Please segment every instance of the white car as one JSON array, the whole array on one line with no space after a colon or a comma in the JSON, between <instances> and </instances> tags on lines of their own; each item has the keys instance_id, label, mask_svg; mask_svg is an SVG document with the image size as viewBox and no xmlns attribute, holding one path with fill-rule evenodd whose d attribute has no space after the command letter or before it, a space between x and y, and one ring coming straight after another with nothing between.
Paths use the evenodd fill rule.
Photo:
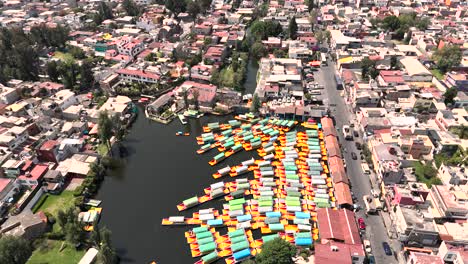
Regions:
<instances>
[{"instance_id":1,"label":"white car","mask_svg":"<svg viewBox=\"0 0 468 264\"><path fill-rule=\"evenodd\" d=\"M369 253L371 253L372 249L371 250L371 245L369 240L363 240L363 244L366 252Z\"/></svg>"}]
</instances>

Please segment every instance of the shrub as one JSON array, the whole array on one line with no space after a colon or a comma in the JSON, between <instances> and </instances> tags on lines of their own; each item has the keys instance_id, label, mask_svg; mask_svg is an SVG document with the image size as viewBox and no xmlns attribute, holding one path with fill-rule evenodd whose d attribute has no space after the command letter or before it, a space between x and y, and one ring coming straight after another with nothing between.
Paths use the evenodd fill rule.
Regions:
<instances>
[{"instance_id":1,"label":"shrub","mask_svg":"<svg viewBox=\"0 0 468 264\"><path fill-rule=\"evenodd\" d=\"M84 187L85 186L81 185L79 186L74 190L73 195L75 197L81 196L83 192L84 188Z\"/></svg>"}]
</instances>

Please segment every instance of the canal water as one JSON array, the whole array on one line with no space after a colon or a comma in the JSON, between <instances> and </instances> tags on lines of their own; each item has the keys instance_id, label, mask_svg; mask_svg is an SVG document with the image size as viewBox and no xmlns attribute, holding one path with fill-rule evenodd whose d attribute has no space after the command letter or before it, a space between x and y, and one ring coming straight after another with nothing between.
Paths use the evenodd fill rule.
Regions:
<instances>
[{"instance_id":1,"label":"canal water","mask_svg":"<svg viewBox=\"0 0 468 264\"><path fill-rule=\"evenodd\" d=\"M215 149L201 155L195 154L198 147L195 137L202 133L202 126L210 122L225 122L233 117L206 116L199 120L190 119L188 125L182 125L177 119L167 125L160 124L145 118L141 108L138 116L123 144L127 149L129 154L122 162L122 168L111 173L104 182L98 196L103 202L103 212L100 225L106 226L111 230L113 243L123 263L149 263L153 261L160 263L193 263L199 258L192 258L183 233L190 227L161 227L161 218L177 215L190 216L195 211L212 207L220 209L225 199L219 199L180 213L175 206L193 195L203 196L203 189L215 182L222 180L229 181L234 178L226 177L216 180L211 176L217 169L230 165L237 165L241 162L252 157L257 152L248 152L242 151L235 154L218 165L211 167L207 162L219 152ZM256 81L256 65L249 62L249 71L246 83L246 93L251 93L255 89ZM192 135L187 137L178 137L174 135L178 131L188 131Z\"/></svg>"}]
</instances>

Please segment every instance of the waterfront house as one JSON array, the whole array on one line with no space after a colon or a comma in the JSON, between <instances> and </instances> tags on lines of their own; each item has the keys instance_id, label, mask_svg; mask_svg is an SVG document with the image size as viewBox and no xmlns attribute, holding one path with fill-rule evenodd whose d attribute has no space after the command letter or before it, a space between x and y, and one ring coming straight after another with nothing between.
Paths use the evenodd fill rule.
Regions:
<instances>
[{"instance_id":1,"label":"waterfront house","mask_svg":"<svg viewBox=\"0 0 468 264\"><path fill-rule=\"evenodd\" d=\"M83 178L87 175L90 169L89 167L91 163L95 162L97 158L93 156L90 156L82 154L75 154L70 158L66 159L60 162L55 170L60 171L65 178L65 179L69 179L74 177Z\"/></svg>"},{"instance_id":2,"label":"waterfront house","mask_svg":"<svg viewBox=\"0 0 468 264\"><path fill-rule=\"evenodd\" d=\"M216 64L223 62L228 54L228 49L226 46L222 45L214 45L209 47L203 56L203 58L206 62Z\"/></svg>"},{"instance_id":3,"label":"waterfront house","mask_svg":"<svg viewBox=\"0 0 468 264\"><path fill-rule=\"evenodd\" d=\"M34 165L34 166L31 171L27 171L22 175L20 175L17 179L19 184L23 186L27 186L30 187L40 185L46 172L48 171L48 165L38 164L39 165Z\"/></svg>"},{"instance_id":4,"label":"waterfront house","mask_svg":"<svg viewBox=\"0 0 468 264\"><path fill-rule=\"evenodd\" d=\"M209 84L205 84L192 81L186 81L181 85L175 89L176 95L180 97L182 96L182 92L187 91L189 92L189 99L193 99L194 92L196 91L198 94L198 98L196 98L201 106L212 107L215 101L217 88L215 85Z\"/></svg>"},{"instance_id":5,"label":"waterfront house","mask_svg":"<svg viewBox=\"0 0 468 264\"><path fill-rule=\"evenodd\" d=\"M0 234L5 235L10 235L24 238L28 240L34 239L40 236L45 232L47 224L47 218L43 212L39 212L34 215L30 209L26 209L17 215L13 215L8 218L0 227Z\"/></svg>"},{"instance_id":6,"label":"waterfront house","mask_svg":"<svg viewBox=\"0 0 468 264\"><path fill-rule=\"evenodd\" d=\"M211 65L198 64L190 68L190 79L194 81L197 81L209 83L211 78L212 72L214 71L215 67Z\"/></svg>"},{"instance_id":7,"label":"waterfront house","mask_svg":"<svg viewBox=\"0 0 468 264\"><path fill-rule=\"evenodd\" d=\"M148 105L146 109L149 115L159 116L163 113L169 108L170 108L174 101L174 98L171 93L167 93L162 95L157 99L155 101Z\"/></svg>"},{"instance_id":8,"label":"waterfront house","mask_svg":"<svg viewBox=\"0 0 468 264\"><path fill-rule=\"evenodd\" d=\"M57 194L61 192L64 184L65 179L64 178L61 172L56 170L48 170L43 179L44 179L45 190L50 193Z\"/></svg>"},{"instance_id":9,"label":"waterfront house","mask_svg":"<svg viewBox=\"0 0 468 264\"><path fill-rule=\"evenodd\" d=\"M131 108L131 99L128 97L119 95L115 97L109 97L105 103L99 108L99 112L102 112L107 111L110 116L116 115L120 117L123 116L129 112Z\"/></svg>"}]
</instances>

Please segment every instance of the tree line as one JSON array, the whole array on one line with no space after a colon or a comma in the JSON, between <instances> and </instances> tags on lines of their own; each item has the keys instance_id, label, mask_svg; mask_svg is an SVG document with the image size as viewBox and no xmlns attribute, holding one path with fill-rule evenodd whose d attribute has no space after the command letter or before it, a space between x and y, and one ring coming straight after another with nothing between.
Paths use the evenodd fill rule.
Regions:
<instances>
[{"instance_id":1,"label":"tree line","mask_svg":"<svg viewBox=\"0 0 468 264\"><path fill-rule=\"evenodd\" d=\"M53 48L60 49L64 47L68 37L69 29L59 25L54 28L50 28L43 25L31 28L30 34L26 34L23 29L18 27L8 28L4 27L0 28L0 83L4 83L11 79L18 79L32 81L37 80L39 75L39 55L48 50L45 48Z\"/></svg>"},{"instance_id":2,"label":"tree line","mask_svg":"<svg viewBox=\"0 0 468 264\"><path fill-rule=\"evenodd\" d=\"M404 37L405 33L407 33L411 27L415 27L421 30L426 30L430 23L430 19L427 17L421 17L414 13L409 14L402 14L399 16L388 16L381 20L377 18L370 20L374 28L378 26L386 30L391 30L389 31L396 32L394 38L402 40ZM410 37L410 33L407 37L406 42L408 42Z\"/></svg>"}]
</instances>

